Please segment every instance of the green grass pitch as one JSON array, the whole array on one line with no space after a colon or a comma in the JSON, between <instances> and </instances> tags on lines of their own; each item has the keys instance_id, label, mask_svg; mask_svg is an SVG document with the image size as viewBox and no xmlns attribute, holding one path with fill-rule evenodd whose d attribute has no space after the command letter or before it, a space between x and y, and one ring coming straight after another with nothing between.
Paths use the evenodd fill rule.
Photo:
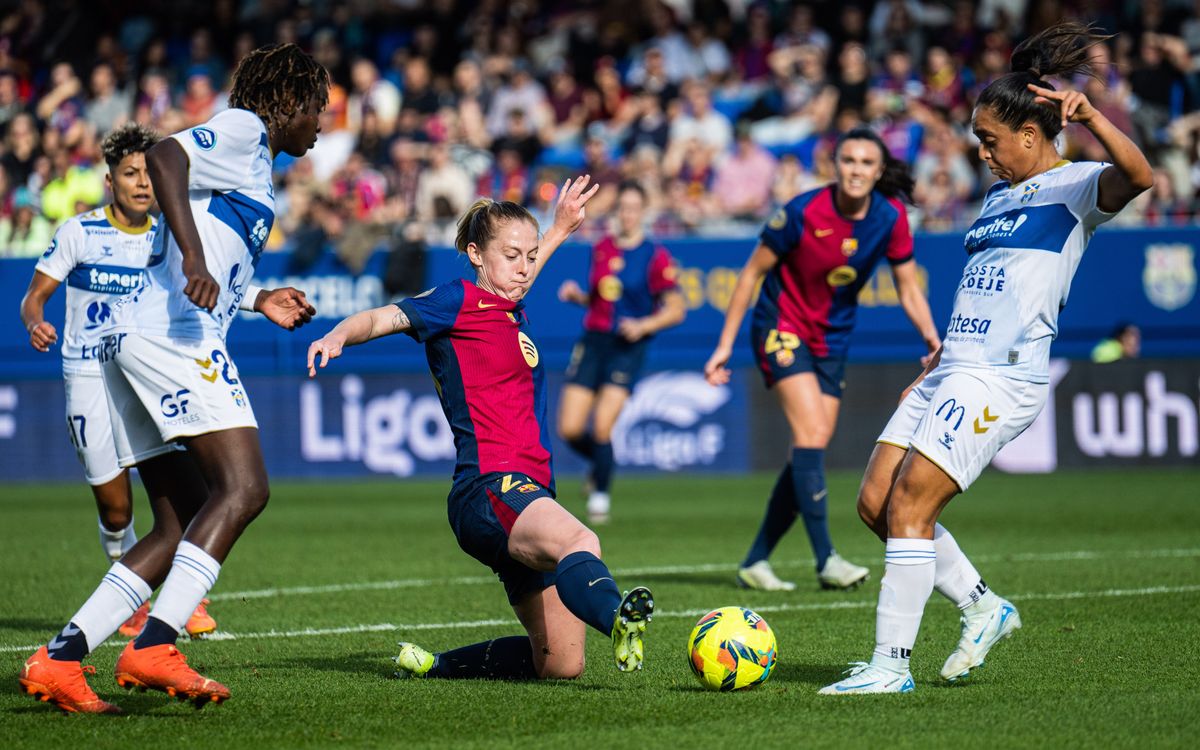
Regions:
<instances>
[{"instance_id":1,"label":"green grass pitch","mask_svg":"<svg viewBox=\"0 0 1200 750\"><path fill-rule=\"evenodd\" d=\"M936 673L958 637L957 610L934 593L913 655L914 694L828 699L815 691L870 653L883 548L854 517L855 474L837 474L830 481L832 525L840 553L873 569L870 584L850 594L818 591L803 530L794 528L775 555L777 570L802 584L791 594L748 593L732 586L733 572L759 522L772 477L618 479L612 524L599 529L606 558L621 586L651 585L660 610L648 632L644 672L618 674L606 638L589 632L587 672L577 681L533 684L391 680L394 642L401 637L437 650L520 631L498 582L457 548L444 517L447 482L412 481L275 483L271 504L227 560L210 607L226 639L181 644L195 667L231 686L232 701L198 711L156 693L124 693L112 679L116 640L94 652L93 688L128 711L125 717L64 716L18 692L16 678L23 659L64 624L104 573L90 500L84 484L0 487L0 746L7 748L95 748L508 747L535 748L704 747L1193 747L1200 705L1200 470L1140 472L1102 471L1025 478L989 472L943 518L994 590L1013 599L1025 623L1014 639L1001 644L966 685L940 686ZM764 614L779 639L780 661L769 682L749 692L717 694L701 691L685 664L685 639L702 611L736 603ZM563 478L565 504L581 512L578 481ZM148 508L138 499L138 526L148 528Z\"/></svg>"}]
</instances>

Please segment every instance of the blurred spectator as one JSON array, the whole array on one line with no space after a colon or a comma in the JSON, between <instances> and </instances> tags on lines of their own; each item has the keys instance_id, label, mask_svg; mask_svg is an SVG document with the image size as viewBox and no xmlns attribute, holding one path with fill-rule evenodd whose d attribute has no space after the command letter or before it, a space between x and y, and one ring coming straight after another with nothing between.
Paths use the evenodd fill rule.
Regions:
<instances>
[{"instance_id":1,"label":"blurred spectator","mask_svg":"<svg viewBox=\"0 0 1200 750\"><path fill-rule=\"evenodd\" d=\"M1116 326L1110 335L1095 346L1091 354L1092 361L1096 363L1107 363L1125 359L1137 359L1140 355L1141 335L1140 330L1135 324L1123 322Z\"/></svg>"},{"instance_id":2,"label":"blurred spectator","mask_svg":"<svg viewBox=\"0 0 1200 750\"><path fill-rule=\"evenodd\" d=\"M41 189L41 213L56 225L74 215L94 208L100 204L104 197L104 185L102 172L93 165L77 165L72 163L70 153L64 148L58 148L50 158L51 168L51 178Z\"/></svg>"},{"instance_id":3,"label":"blurred spectator","mask_svg":"<svg viewBox=\"0 0 1200 750\"><path fill-rule=\"evenodd\" d=\"M710 91L707 85L699 82L689 82L683 91L687 104L687 110L672 122L669 132L669 148L685 147L690 141L696 141L712 152L721 152L726 150L732 142L732 128L728 119L725 115L713 109Z\"/></svg>"},{"instance_id":4,"label":"blurred spectator","mask_svg":"<svg viewBox=\"0 0 1200 750\"><path fill-rule=\"evenodd\" d=\"M809 45L817 48L827 55L832 51L832 40L826 32L814 25L813 8L806 4L796 4L791 10L786 29L775 38L774 43L775 48L795 47Z\"/></svg>"},{"instance_id":5,"label":"blurred spectator","mask_svg":"<svg viewBox=\"0 0 1200 750\"><path fill-rule=\"evenodd\" d=\"M974 174L964 152L962 139L945 119L935 119L924 132L920 152L913 166L913 175L916 185L914 197L918 204L922 204L921 190L924 185L931 185L936 174L944 175L945 183L943 189L949 192L948 198L962 204L970 195L974 186Z\"/></svg>"},{"instance_id":6,"label":"blurred spectator","mask_svg":"<svg viewBox=\"0 0 1200 750\"><path fill-rule=\"evenodd\" d=\"M192 69L188 75L185 91L180 103L186 127L193 127L207 121L215 114L217 103L217 93L206 67L198 66Z\"/></svg>"},{"instance_id":7,"label":"blurred spectator","mask_svg":"<svg viewBox=\"0 0 1200 750\"><path fill-rule=\"evenodd\" d=\"M520 110L531 118L537 117L547 110L547 100L544 88L532 77L528 64L521 60L516 60L508 73L503 76L503 82L496 90L487 113L487 130L494 139L505 134L510 123L510 115L513 110ZM531 126L536 130L543 124L535 121Z\"/></svg>"},{"instance_id":8,"label":"blurred spectator","mask_svg":"<svg viewBox=\"0 0 1200 750\"><path fill-rule=\"evenodd\" d=\"M357 132L361 130L363 118L367 112L373 113L377 119L379 131L384 137L390 136L395 129L402 102L400 91L391 82L381 78L377 67L370 59L358 58L351 67L352 92L348 101L347 118L350 129Z\"/></svg>"},{"instance_id":9,"label":"blurred spectator","mask_svg":"<svg viewBox=\"0 0 1200 750\"><path fill-rule=\"evenodd\" d=\"M22 186L14 192L12 215L0 218L0 255L11 257L37 257L47 250L53 235L53 225L38 213L31 190Z\"/></svg>"},{"instance_id":10,"label":"blurred spectator","mask_svg":"<svg viewBox=\"0 0 1200 750\"><path fill-rule=\"evenodd\" d=\"M529 171L518 152L511 148L503 148L496 153L495 160L489 169L483 173L477 184L476 190L478 195L491 197L498 201L506 200L521 203L525 201L529 188Z\"/></svg>"},{"instance_id":11,"label":"blurred spectator","mask_svg":"<svg viewBox=\"0 0 1200 750\"><path fill-rule=\"evenodd\" d=\"M424 221L451 222L466 211L474 197L474 185L465 171L451 160L449 146L442 143L429 147L430 163L419 175L415 200L417 217Z\"/></svg>"},{"instance_id":12,"label":"blurred spectator","mask_svg":"<svg viewBox=\"0 0 1200 750\"><path fill-rule=\"evenodd\" d=\"M722 205L725 213L736 219L752 221L764 218L770 205L772 182L776 165L775 158L751 138L751 130L748 122L742 121L737 125L735 146L733 152L723 157L718 165L712 190Z\"/></svg>"},{"instance_id":13,"label":"blurred spectator","mask_svg":"<svg viewBox=\"0 0 1200 750\"><path fill-rule=\"evenodd\" d=\"M17 115L25 111L21 98L18 78L11 70L0 70L0 135L6 133L8 126Z\"/></svg>"},{"instance_id":14,"label":"blurred spectator","mask_svg":"<svg viewBox=\"0 0 1200 750\"><path fill-rule=\"evenodd\" d=\"M83 87L72 66L64 61L53 66L47 91L43 93L37 104L35 111L39 119L56 130L67 139L68 144L73 145L81 135L85 105L83 97Z\"/></svg>"},{"instance_id":15,"label":"blurred spectator","mask_svg":"<svg viewBox=\"0 0 1200 750\"><path fill-rule=\"evenodd\" d=\"M403 95L405 107L425 116L431 115L438 110L440 103L439 98L432 88L431 73L428 62L424 58L416 57L408 61L404 68Z\"/></svg>"},{"instance_id":16,"label":"blurred spectator","mask_svg":"<svg viewBox=\"0 0 1200 750\"><path fill-rule=\"evenodd\" d=\"M650 146L661 152L667 148L669 135L669 126L659 98L654 92L644 89L634 94L629 103L633 119L626 130L622 143L622 150L629 155L642 146Z\"/></svg>"},{"instance_id":17,"label":"blurred spectator","mask_svg":"<svg viewBox=\"0 0 1200 750\"><path fill-rule=\"evenodd\" d=\"M128 92L119 89L115 73L111 65L107 63L99 63L92 70L90 79L91 87L91 98L86 105L85 112L86 121L96 135L101 136L122 125L129 119L132 108L132 98ZM0 104L3 100L3 96L0 92Z\"/></svg>"},{"instance_id":18,"label":"blurred spectator","mask_svg":"<svg viewBox=\"0 0 1200 750\"><path fill-rule=\"evenodd\" d=\"M40 155L40 137L34 117L27 113L19 113L10 123L5 138L4 155L0 159L8 178L8 182L14 189L27 184L33 172L35 159Z\"/></svg>"}]
</instances>

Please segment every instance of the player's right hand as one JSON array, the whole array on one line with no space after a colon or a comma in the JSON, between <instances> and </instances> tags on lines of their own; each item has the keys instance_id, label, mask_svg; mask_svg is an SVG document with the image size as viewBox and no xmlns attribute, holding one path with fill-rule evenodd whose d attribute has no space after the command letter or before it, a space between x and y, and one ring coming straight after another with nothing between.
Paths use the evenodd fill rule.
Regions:
<instances>
[{"instance_id":1,"label":"player's right hand","mask_svg":"<svg viewBox=\"0 0 1200 750\"><path fill-rule=\"evenodd\" d=\"M196 306L211 312L217 302L220 290L219 285L208 271L202 260L197 263L190 263L185 258L182 269L187 280L184 293Z\"/></svg>"},{"instance_id":2,"label":"player's right hand","mask_svg":"<svg viewBox=\"0 0 1200 750\"><path fill-rule=\"evenodd\" d=\"M705 378L710 385L716 386L728 384L731 377L731 372L726 366L732 354L730 347L718 346L710 357L704 368Z\"/></svg>"},{"instance_id":3,"label":"player's right hand","mask_svg":"<svg viewBox=\"0 0 1200 750\"><path fill-rule=\"evenodd\" d=\"M580 299L583 295L582 289L576 281L572 279L566 279L560 286L558 292L558 297L560 301L568 303L573 303Z\"/></svg>"},{"instance_id":4,"label":"player's right hand","mask_svg":"<svg viewBox=\"0 0 1200 750\"><path fill-rule=\"evenodd\" d=\"M339 336L335 336L331 333L313 342L308 349L307 360L308 375L311 379L316 376L317 367L325 368L330 360L341 356L345 341Z\"/></svg>"},{"instance_id":5,"label":"player's right hand","mask_svg":"<svg viewBox=\"0 0 1200 750\"><path fill-rule=\"evenodd\" d=\"M31 346L41 352L48 352L51 345L57 342L58 338L55 327L50 323L46 321L42 321L29 329L30 339Z\"/></svg>"}]
</instances>

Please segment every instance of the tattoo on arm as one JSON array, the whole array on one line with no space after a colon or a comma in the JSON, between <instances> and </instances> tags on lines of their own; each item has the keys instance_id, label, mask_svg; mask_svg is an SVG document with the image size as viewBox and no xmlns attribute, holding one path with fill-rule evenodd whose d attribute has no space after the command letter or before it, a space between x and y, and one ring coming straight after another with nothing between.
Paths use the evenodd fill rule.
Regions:
<instances>
[{"instance_id":1,"label":"tattoo on arm","mask_svg":"<svg viewBox=\"0 0 1200 750\"><path fill-rule=\"evenodd\" d=\"M392 332L397 332L405 330L411 326L410 320L403 311L398 308L392 320Z\"/></svg>"}]
</instances>

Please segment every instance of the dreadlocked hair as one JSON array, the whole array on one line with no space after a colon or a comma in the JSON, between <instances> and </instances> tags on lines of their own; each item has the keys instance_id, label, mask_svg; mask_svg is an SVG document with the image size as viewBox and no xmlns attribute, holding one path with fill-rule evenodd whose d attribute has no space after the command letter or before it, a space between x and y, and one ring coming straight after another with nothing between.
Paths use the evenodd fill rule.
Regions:
<instances>
[{"instance_id":1,"label":"dreadlocked hair","mask_svg":"<svg viewBox=\"0 0 1200 750\"><path fill-rule=\"evenodd\" d=\"M1030 120L1037 124L1049 140L1053 140L1062 131L1061 116L1057 109L1034 103L1036 96L1027 87L1030 83L1054 91L1054 87L1044 78L1073 76L1077 74L1096 75L1090 64L1090 48L1114 37L1097 32L1097 26L1068 22L1050 27L1019 44L1013 51L1010 62L1011 71L989 84L980 94L976 103L977 107L989 107L995 118L1014 131Z\"/></svg>"},{"instance_id":2,"label":"dreadlocked hair","mask_svg":"<svg viewBox=\"0 0 1200 750\"><path fill-rule=\"evenodd\" d=\"M269 130L277 129L296 113L304 109L315 99L321 109L327 102L330 80L327 70L293 43L267 45L253 50L238 63L233 75L232 90L229 101L231 107L244 109L254 112L267 124Z\"/></svg>"},{"instance_id":3,"label":"dreadlocked hair","mask_svg":"<svg viewBox=\"0 0 1200 750\"><path fill-rule=\"evenodd\" d=\"M866 140L876 144L880 151L883 162L883 173L873 188L888 198L897 198L911 203L911 196L914 186L914 180L906 163L892 155L879 134L867 127L855 127L840 136L834 151L835 155L839 152L845 142L851 140Z\"/></svg>"},{"instance_id":4,"label":"dreadlocked hair","mask_svg":"<svg viewBox=\"0 0 1200 750\"><path fill-rule=\"evenodd\" d=\"M458 221L455 248L462 253L466 253L469 245L473 244L482 249L495 237L502 222L513 221L528 221L536 230L539 226L537 220L523 205L510 201L497 201L487 198L481 198L474 203Z\"/></svg>"},{"instance_id":5,"label":"dreadlocked hair","mask_svg":"<svg viewBox=\"0 0 1200 750\"><path fill-rule=\"evenodd\" d=\"M115 169L126 156L136 153L145 153L162 138L154 129L132 122L113 130L106 136L101 145L102 156L110 169Z\"/></svg>"}]
</instances>

